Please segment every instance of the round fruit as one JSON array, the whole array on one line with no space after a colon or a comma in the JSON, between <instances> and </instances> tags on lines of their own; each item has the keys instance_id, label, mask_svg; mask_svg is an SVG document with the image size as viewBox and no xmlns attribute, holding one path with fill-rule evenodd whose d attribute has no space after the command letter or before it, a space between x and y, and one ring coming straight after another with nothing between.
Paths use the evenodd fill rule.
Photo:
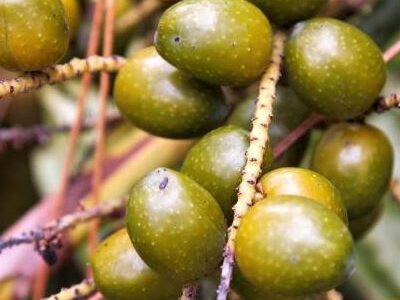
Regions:
<instances>
[{"instance_id":1,"label":"round fruit","mask_svg":"<svg viewBox=\"0 0 400 300\"><path fill-rule=\"evenodd\" d=\"M289 25L298 21L308 19L316 15L322 7L323 5L327 3L327 0L304 0L300 1L296 0L249 0L262 9L263 11L272 22L278 25Z\"/></svg>"},{"instance_id":2,"label":"round fruit","mask_svg":"<svg viewBox=\"0 0 400 300\"><path fill-rule=\"evenodd\" d=\"M232 207L237 202L236 189L240 182L241 173L246 161L246 151L249 146L249 133L237 126L229 125L214 130L206 135L195 145L192 148L186 157L182 169L183 172L209 191L218 202L228 220L231 220L233 215ZM263 164L264 171L268 170L271 166L273 158L271 149L268 145Z\"/></svg>"},{"instance_id":3,"label":"round fruit","mask_svg":"<svg viewBox=\"0 0 400 300\"><path fill-rule=\"evenodd\" d=\"M276 145L301 123L309 114L310 110L302 103L291 89L286 87L278 86L277 91L277 97L274 104L274 117L269 130L272 147ZM247 130L251 130L251 120L254 114L256 106L256 96L251 96L237 106L227 121L228 124L233 124L241 127ZM273 165L274 167L293 166L298 164L304 153L307 142L307 138L303 138L294 145L279 158L275 160Z\"/></svg>"},{"instance_id":4,"label":"round fruit","mask_svg":"<svg viewBox=\"0 0 400 300\"><path fill-rule=\"evenodd\" d=\"M367 35L351 25L337 20L326 18L318 18L296 25L286 47L286 63L289 80L294 90L305 103L317 111L335 119L347 119L356 117L367 111L378 97L386 79L385 63L378 47Z\"/></svg>"},{"instance_id":5,"label":"round fruit","mask_svg":"<svg viewBox=\"0 0 400 300\"><path fill-rule=\"evenodd\" d=\"M164 12L160 20L155 37L156 48L164 58L179 69L189 72L201 80L217 85L226 85L237 86L246 85L256 80L266 68L270 60L272 49L272 31L269 21L257 7L244 0L182 0Z\"/></svg>"},{"instance_id":6,"label":"round fruit","mask_svg":"<svg viewBox=\"0 0 400 300\"><path fill-rule=\"evenodd\" d=\"M281 168L272 171L263 176L260 181L263 192L267 197L283 195L290 195L306 197L319 203L325 206L334 212L347 224L347 214L338 189L327 179L323 176L313 171L300 168Z\"/></svg>"},{"instance_id":7,"label":"round fruit","mask_svg":"<svg viewBox=\"0 0 400 300\"><path fill-rule=\"evenodd\" d=\"M80 4L78 0L62 0L65 10L66 20L69 28L70 36L71 38L75 37L79 28L80 23L81 19L81 9Z\"/></svg>"},{"instance_id":8,"label":"round fruit","mask_svg":"<svg viewBox=\"0 0 400 300\"><path fill-rule=\"evenodd\" d=\"M225 242L225 235L226 225L223 213L215 199L203 188L185 175L168 169L163 168L153 171L135 185L132 191L127 210L127 223L129 235L142 259L154 270L172 279L183 283L193 281L213 272L221 261L222 253Z\"/></svg>"},{"instance_id":9,"label":"round fruit","mask_svg":"<svg viewBox=\"0 0 400 300\"><path fill-rule=\"evenodd\" d=\"M26 0L22 1L8 0L0 2L0 9L2 13L0 17L0 66L6 69L14 71L35 71L43 69L55 63L62 58L67 49L69 40L69 34L63 5L60 0Z\"/></svg>"},{"instance_id":10,"label":"round fruit","mask_svg":"<svg viewBox=\"0 0 400 300\"><path fill-rule=\"evenodd\" d=\"M139 300L164 300L177 299L180 294L181 286L165 279L148 267L142 260L134 249L127 233L126 229L122 229L109 237L99 245L91 259L91 264L93 269L96 286L102 294L111 300L128 300L132 299Z\"/></svg>"},{"instance_id":11,"label":"round fruit","mask_svg":"<svg viewBox=\"0 0 400 300\"><path fill-rule=\"evenodd\" d=\"M243 275L257 290L287 296L305 296L326 291L340 285L352 268L353 241L350 233L343 221L333 212L315 201L300 196L272 196L266 201L261 201L255 204L243 218L237 234L236 245L236 257L238 265Z\"/></svg>"},{"instance_id":12,"label":"round fruit","mask_svg":"<svg viewBox=\"0 0 400 300\"><path fill-rule=\"evenodd\" d=\"M188 138L200 136L222 124L228 113L228 107L225 103L221 89L209 86L179 71L161 58L157 53L154 47L149 47L135 53L123 67L118 74L115 85L115 102L122 114L140 128L155 135L171 138Z\"/></svg>"},{"instance_id":13,"label":"round fruit","mask_svg":"<svg viewBox=\"0 0 400 300\"><path fill-rule=\"evenodd\" d=\"M355 240L359 240L365 236L374 226L382 215L384 206L383 203L381 203L369 213L367 215L354 219L350 221L349 228Z\"/></svg>"},{"instance_id":14,"label":"round fruit","mask_svg":"<svg viewBox=\"0 0 400 300\"><path fill-rule=\"evenodd\" d=\"M249 282L246 278L244 278L240 270L235 266L232 279L231 286L234 291L240 295L242 300L318 300L313 297L304 296L296 297L284 296L273 294L268 294L262 291L258 290L252 285Z\"/></svg>"},{"instance_id":15,"label":"round fruit","mask_svg":"<svg viewBox=\"0 0 400 300\"><path fill-rule=\"evenodd\" d=\"M372 211L378 204L386 191L388 187L392 172L393 162L393 150L391 144L383 133L379 130L368 125L341 123L332 126L325 132L316 146L312 160L312 169L326 177L339 189L350 220L364 216Z\"/></svg>"}]
</instances>

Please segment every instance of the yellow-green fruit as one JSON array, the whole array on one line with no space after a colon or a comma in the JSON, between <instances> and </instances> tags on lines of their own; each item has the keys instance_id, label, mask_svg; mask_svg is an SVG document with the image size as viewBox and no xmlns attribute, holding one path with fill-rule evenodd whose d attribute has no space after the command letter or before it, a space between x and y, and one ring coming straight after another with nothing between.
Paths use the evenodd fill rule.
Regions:
<instances>
[{"instance_id":1,"label":"yellow-green fruit","mask_svg":"<svg viewBox=\"0 0 400 300\"><path fill-rule=\"evenodd\" d=\"M127 209L127 224L129 235L137 251L143 260L153 269L162 275L183 283L191 282L214 272L220 263L225 242L225 235L226 225L223 213L215 199L202 187L185 175L165 168L159 168L147 175L133 187Z\"/></svg>"},{"instance_id":2,"label":"yellow-green fruit","mask_svg":"<svg viewBox=\"0 0 400 300\"><path fill-rule=\"evenodd\" d=\"M81 19L81 9L80 4L78 0L62 0L65 9L65 13L70 35L71 38L75 37L79 28L80 23Z\"/></svg>"},{"instance_id":3,"label":"yellow-green fruit","mask_svg":"<svg viewBox=\"0 0 400 300\"><path fill-rule=\"evenodd\" d=\"M313 171L300 168L281 168L272 171L263 176L260 181L263 192L267 197L282 195L287 195L302 196L313 200L325 206L334 212L347 224L347 214L338 189L325 177Z\"/></svg>"},{"instance_id":4,"label":"yellow-green fruit","mask_svg":"<svg viewBox=\"0 0 400 300\"><path fill-rule=\"evenodd\" d=\"M115 15L116 19L117 19L121 17L131 8L132 8L135 2L134 0L116 0L115 3L116 7L115 8Z\"/></svg>"},{"instance_id":5,"label":"yellow-green fruit","mask_svg":"<svg viewBox=\"0 0 400 300\"><path fill-rule=\"evenodd\" d=\"M95 284L101 293L110 300L128 300L132 299L139 300L166 300L177 299L181 291L181 286L162 277L146 265L137 253L132 244L127 233L126 229L122 229L109 237L98 246L91 259L91 264L93 269Z\"/></svg>"},{"instance_id":6,"label":"yellow-green fruit","mask_svg":"<svg viewBox=\"0 0 400 300\"><path fill-rule=\"evenodd\" d=\"M295 22L308 19L316 15L322 7L322 6L328 2L327 0L261 0L249 0L262 9L263 11L268 17L272 22L278 25L289 25Z\"/></svg>"},{"instance_id":7,"label":"yellow-green fruit","mask_svg":"<svg viewBox=\"0 0 400 300\"><path fill-rule=\"evenodd\" d=\"M352 25L338 20L326 18L318 18L296 25L288 41L285 52L287 72L291 86L302 100L313 109L331 118L341 120L354 118L366 112L377 99L386 80L386 68L380 49L367 35Z\"/></svg>"},{"instance_id":8,"label":"yellow-green fruit","mask_svg":"<svg viewBox=\"0 0 400 300\"><path fill-rule=\"evenodd\" d=\"M315 148L312 160L312 169L329 179L339 190L341 194L343 202L347 210L349 221L369 214L379 203L388 188L392 173L394 156L392 147L389 141L383 132L371 126L367 125L347 123L340 123L330 127L323 135Z\"/></svg>"},{"instance_id":9,"label":"yellow-green fruit","mask_svg":"<svg viewBox=\"0 0 400 300\"><path fill-rule=\"evenodd\" d=\"M168 61L179 69L189 72L198 78L211 84L237 86L246 85L256 80L266 68L269 63L272 50L272 31L269 21L257 7L245 0L182 0L164 12L160 20L155 37L155 45L160 54Z\"/></svg>"},{"instance_id":10,"label":"yellow-green fruit","mask_svg":"<svg viewBox=\"0 0 400 300\"><path fill-rule=\"evenodd\" d=\"M40 70L58 62L63 56L68 48L69 38L69 34L63 5L60 0L26 0L22 1L8 0L0 1L0 8L1 12L0 19L0 66L6 69L16 71L33 71Z\"/></svg>"},{"instance_id":11,"label":"yellow-green fruit","mask_svg":"<svg viewBox=\"0 0 400 300\"><path fill-rule=\"evenodd\" d=\"M216 129L206 135L195 145L192 148L186 157L182 167L182 172L190 177L210 192L218 202L228 220L232 220L233 212L232 208L237 200L237 194L236 189L240 182L241 173L246 161L246 152L249 146L249 132L233 125L228 125ZM264 172L270 169L273 160L271 147L268 144L263 163L263 168Z\"/></svg>"},{"instance_id":12,"label":"yellow-green fruit","mask_svg":"<svg viewBox=\"0 0 400 300\"><path fill-rule=\"evenodd\" d=\"M306 296L327 291L340 285L353 269L353 241L350 233L344 222L333 212L322 205L310 199L297 196L272 196L266 201L258 201L243 218L237 234L236 244L236 258L238 266L244 277L258 290L270 294L276 294L286 296Z\"/></svg>"},{"instance_id":13,"label":"yellow-green fruit","mask_svg":"<svg viewBox=\"0 0 400 300\"><path fill-rule=\"evenodd\" d=\"M170 138L188 138L200 136L222 124L228 113L228 107L224 101L224 97L220 88L208 85L178 70L160 57L153 46L136 52L123 67L119 72L115 84L114 91L116 104L122 114L138 127L155 135Z\"/></svg>"},{"instance_id":14,"label":"yellow-green fruit","mask_svg":"<svg viewBox=\"0 0 400 300\"><path fill-rule=\"evenodd\" d=\"M364 216L351 220L349 224L349 228L355 240L359 240L363 238L374 226L378 221L382 215L384 206L383 203L379 203L377 207L372 210L371 212Z\"/></svg>"}]
</instances>

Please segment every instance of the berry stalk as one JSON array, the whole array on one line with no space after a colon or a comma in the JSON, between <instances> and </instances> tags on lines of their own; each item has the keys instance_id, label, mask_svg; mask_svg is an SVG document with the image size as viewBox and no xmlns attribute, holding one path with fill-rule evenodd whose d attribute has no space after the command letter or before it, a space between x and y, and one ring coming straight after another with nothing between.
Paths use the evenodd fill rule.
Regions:
<instances>
[{"instance_id":1,"label":"berry stalk","mask_svg":"<svg viewBox=\"0 0 400 300\"><path fill-rule=\"evenodd\" d=\"M268 130L272 120L273 112L273 103L276 97L276 86L281 74L280 69L283 59L284 46L286 38L285 32L276 32L274 39L274 45L271 63L262 78L260 83L258 99L255 114L253 120L253 127L250 134L250 145L247 151L246 158L246 163L242 175L242 179L238 189L238 200L234 208L234 220L228 232L228 240L224 252L224 258L221 275L221 281L218 290L217 300L226 300L230 285L234 263L235 250L234 246L237 232L242 218L253 203L253 199L256 193L256 184L261 172L261 167L267 142L269 141Z\"/></svg>"}]
</instances>

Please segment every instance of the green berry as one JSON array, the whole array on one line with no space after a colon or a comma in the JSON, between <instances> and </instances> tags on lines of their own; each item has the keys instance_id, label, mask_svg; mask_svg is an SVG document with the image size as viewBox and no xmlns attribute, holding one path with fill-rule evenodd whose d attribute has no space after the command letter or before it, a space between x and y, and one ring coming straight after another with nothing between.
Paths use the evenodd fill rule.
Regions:
<instances>
[{"instance_id":1,"label":"green berry","mask_svg":"<svg viewBox=\"0 0 400 300\"><path fill-rule=\"evenodd\" d=\"M80 4L78 0L62 0L64 6L67 24L68 24L70 35L70 37L75 37L78 31L81 20L81 9Z\"/></svg>"},{"instance_id":2,"label":"green berry","mask_svg":"<svg viewBox=\"0 0 400 300\"><path fill-rule=\"evenodd\" d=\"M269 63L272 51L272 31L269 21L257 7L244 0L182 0L164 12L160 20L155 37L156 48L164 58L179 69L189 72L198 78L211 84L237 86L246 85L256 80L266 68Z\"/></svg>"},{"instance_id":3,"label":"green berry","mask_svg":"<svg viewBox=\"0 0 400 300\"><path fill-rule=\"evenodd\" d=\"M216 270L221 260L223 248L225 243L225 235L226 225L224 216L217 202L206 190L185 175L168 169L161 168L153 171L136 184L132 190L127 210L127 225L129 234L137 251L144 261L153 269L162 275L183 283L194 281Z\"/></svg>"},{"instance_id":4,"label":"green berry","mask_svg":"<svg viewBox=\"0 0 400 300\"><path fill-rule=\"evenodd\" d=\"M249 132L242 129L236 126L228 125L217 129L209 133L200 140L190 151L186 157L182 169L183 172L209 191L219 203L227 219L231 221L233 214L232 208L237 200L237 196L236 187L240 184L241 173L246 161L246 151L249 146ZM263 163L264 171L268 170L271 166L273 158L271 149L268 145Z\"/></svg>"},{"instance_id":5,"label":"green berry","mask_svg":"<svg viewBox=\"0 0 400 300\"><path fill-rule=\"evenodd\" d=\"M91 260L94 276L96 286L104 296L111 300L128 300L132 299L139 300L164 300L177 299L181 291L181 286L162 277L147 266L134 249L127 233L126 229L122 229L109 237L98 246Z\"/></svg>"},{"instance_id":6,"label":"green berry","mask_svg":"<svg viewBox=\"0 0 400 300\"><path fill-rule=\"evenodd\" d=\"M385 64L381 52L376 44L364 33L352 25L337 20L326 18L318 18L296 25L286 47L286 64L288 76L292 87L301 99L313 109L331 118L340 120L354 118L366 112L378 97L386 79L386 73Z\"/></svg>"},{"instance_id":7,"label":"green berry","mask_svg":"<svg viewBox=\"0 0 400 300\"><path fill-rule=\"evenodd\" d=\"M327 3L327 0L262 0L249 0L261 8L268 18L274 23L278 25L289 25L298 21L309 19L317 14L323 5Z\"/></svg>"},{"instance_id":8,"label":"green berry","mask_svg":"<svg viewBox=\"0 0 400 300\"><path fill-rule=\"evenodd\" d=\"M380 130L368 125L345 123L341 123L332 126L325 132L316 146L312 160L312 169L328 178L339 190L347 210L350 221L370 213L379 203L388 188L393 166L393 149L388 139Z\"/></svg>"},{"instance_id":9,"label":"green berry","mask_svg":"<svg viewBox=\"0 0 400 300\"><path fill-rule=\"evenodd\" d=\"M291 89L283 86L277 86L277 97L274 103L274 117L270 126L269 131L272 146L276 145L301 123L309 114L310 110L302 103ZM244 101L238 104L230 116L227 122L229 124L234 124L247 130L251 130L251 120L254 114L256 106L256 96L251 96ZM302 138L279 158L275 160L273 166L275 167L293 166L298 164L304 153L307 142L307 138Z\"/></svg>"},{"instance_id":10,"label":"green berry","mask_svg":"<svg viewBox=\"0 0 400 300\"><path fill-rule=\"evenodd\" d=\"M58 62L64 55L68 47L69 35L63 4L60 0L26 0L22 1L8 0L0 1L0 8L1 12L0 19L0 66L6 69L14 71L35 71L43 69Z\"/></svg>"},{"instance_id":11,"label":"green berry","mask_svg":"<svg viewBox=\"0 0 400 300\"><path fill-rule=\"evenodd\" d=\"M179 71L159 56L154 47L149 47L135 53L123 67L118 74L115 84L115 98L116 104L122 114L138 127L155 135L170 138L190 138L200 136L222 124L228 113L228 108L224 101L224 97L220 88L209 86L186 74Z\"/></svg>"},{"instance_id":12,"label":"green berry","mask_svg":"<svg viewBox=\"0 0 400 300\"><path fill-rule=\"evenodd\" d=\"M272 171L263 176L260 181L262 188L264 194L268 196L290 195L306 197L323 205L334 212L347 224L347 214L338 189L327 179L323 176L313 171L300 168L281 168Z\"/></svg>"},{"instance_id":13,"label":"green berry","mask_svg":"<svg viewBox=\"0 0 400 300\"><path fill-rule=\"evenodd\" d=\"M266 201L261 201L255 204L243 218L237 234L236 245L236 260L243 275L256 289L264 292L286 296L304 296L327 291L341 284L352 268L353 240L347 227L335 213L318 203L307 198L296 196L272 196Z\"/></svg>"}]
</instances>

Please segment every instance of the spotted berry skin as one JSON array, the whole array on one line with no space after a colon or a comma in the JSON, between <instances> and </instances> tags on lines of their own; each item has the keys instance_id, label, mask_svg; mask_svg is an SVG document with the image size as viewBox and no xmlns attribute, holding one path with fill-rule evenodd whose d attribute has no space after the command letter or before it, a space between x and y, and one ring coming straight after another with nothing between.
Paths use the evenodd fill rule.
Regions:
<instances>
[{"instance_id":1,"label":"spotted berry skin","mask_svg":"<svg viewBox=\"0 0 400 300\"><path fill-rule=\"evenodd\" d=\"M237 234L236 247L236 257L238 265L244 277L258 290L285 296L303 296L326 291L341 284L352 268L353 240L347 227L335 213L318 203L307 198L296 196L272 196L255 204L243 218Z\"/></svg>"},{"instance_id":2,"label":"spotted berry skin","mask_svg":"<svg viewBox=\"0 0 400 300\"><path fill-rule=\"evenodd\" d=\"M351 25L337 20L326 18L318 18L296 25L286 47L286 64L288 76L291 86L302 100L313 109L331 118L341 120L355 118L368 110L377 98L386 80L386 73L385 64L381 52L375 43L363 32Z\"/></svg>"},{"instance_id":3,"label":"spotted berry skin","mask_svg":"<svg viewBox=\"0 0 400 300\"><path fill-rule=\"evenodd\" d=\"M216 270L221 260L225 239L226 222L223 213L215 199L202 187L185 175L165 168L153 171L136 184L132 190L127 209L127 226L130 237L137 251L144 261L153 269L162 275L183 283L194 281Z\"/></svg>"},{"instance_id":4,"label":"spotted berry skin","mask_svg":"<svg viewBox=\"0 0 400 300\"><path fill-rule=\"evenodd\" d=\"M179 69L189 72L201 80L217 85L239 86L248 84L256 80L266 68L270 60L272 49L272 31L269 21L257 7L244 0L182 0L164 12L160 20L155 37L155 42L158 52L168 61Z\"/></svg>"},{"instance_id":5,"label":"spotted berry skin","mask_svg":"<svg viewBox=\"0 0 400 300\"><path fill-rule=\"evenodd\" d=\"M323 5L327 3L327 0L262 0L249 0L258 6L267 16L271 21L273 23L277 25L289 25L299 21L308 19L316 15L322 7Z\"/></svg>"},{"instance_id":6,"label":"spotted berry skin","mask_svg":"<svg viewBox=\"0 0 400 300\"><path fill-rule=\"evenodd\" d=\"M170 138L190 138L200 136L217 127L223 123L228 113L228 107L224 101L224 97L220 88L207 85L189 75L183 73L165 61L156 51L153 46L139 51L133 55L120 71L116 80L114 90L116 104L123 115L138 127L155 135Z\"/></svg>"},{"instance_id":7,"label":"spotted berry skin","mask_svg":"<svg viewBox=\"0 0 400 300\"><path fill-rule=\"evenodd\" d=\"M341 198L339 190L325 177L311 170L300 168L292 168L279 168L268 173L263 176L260 181L263 192L267 197L281 195L290 195L306 197L319 203L325 206L334 212L346 223L348 222L346 210Z\"/></svg>"},{"instance_id":8,"label":"spotted berry skin","mask_svg":"<svg viewBox=\"0 0 400 300\"><path fill-rule=\"evenodd\" d=\"M0 16L0 66L6 69L14 71L37 71L56 63L62 58L68 48L69 34L63 3L59 0L26 0L22 1L8 0L0 1L0 11L2 12Z\"/></svg>"},{"instance_id":9,"label":"spotted berry skin","mask_svg":"<svg viewBox=\"0 0 400 300\"><path fill-rule=\"evenodd\" d=\"M314 151L312 162L312 169L328 178L339 190L348 212L349 221L364 216L369 213L378 205L388 188L392 173L394 157L393 150L390 142L383 132L378 129L368 125L345 123L341 123L332 126L323 134Z\"/></svg>"},{"instance_id":10,"label":"spotted berry skin","mask_svg":"<svg viewBox=\"0 0 400 300\"><path fill-rule=\"evenodd\" d=\"M187 175L209 191L219 203L227 219L231 220L233 216L232 206L237 202L237 196L236 187L240 184L241 173L246 161L246 152L249 146L249 132L233 125L228 125L216 129L206 135L195 145L192 148L186 157L182 167L182 172ZM272 149L268 144L263 163L263 167L264 171L269 170L272 164Z\"/></svg>"},{"instance_id":11,"label":"spotted berry skin","mask_svg":"<svg viewBox=\"0 0 400 300\"><path fill-rule=\"evenodd\" d=\"M91 265L93 270L95 283L100 292L109 299L116 300L128 300L132 299L139 300L164 300L177 299L181 292L181 286L162 277L147 266L137 253L132 244L127 233L126 229L121 229L106 239L98 246L91 259Z\"/></svg>"}]
</instances>

